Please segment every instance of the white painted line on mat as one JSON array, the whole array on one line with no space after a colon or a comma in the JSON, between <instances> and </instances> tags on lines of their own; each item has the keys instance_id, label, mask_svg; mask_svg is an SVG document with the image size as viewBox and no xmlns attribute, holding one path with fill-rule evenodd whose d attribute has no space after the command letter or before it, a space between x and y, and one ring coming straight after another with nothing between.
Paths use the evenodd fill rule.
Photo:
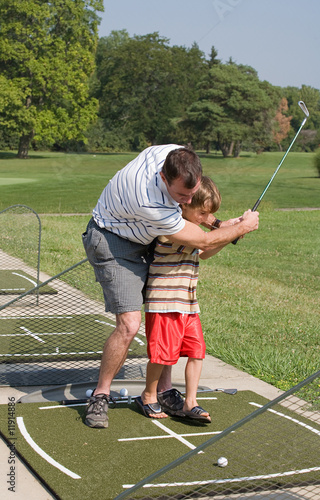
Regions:
<instances>
[{"instance_id":1,"label":"white painted line on mat","mask_svg":"<svg viewBox=\"0 0 320 500\"><path fill-rule=\"evenodd\" d=\"M16 275L25 279L32 283L35 286L37 286L37 283L33 280L25 276L15 272L12 272L13 275Z\"/></svg>"},{"instance_id":2,"label":"white painted line on mat","mask_svg":"<svg viewBox=\"0 0 320 500\"><path fill-rule=\"evenodd\" d=\"M25 288L1 288L0 291L24 291L27 289Z\"/></svg>"},{"instance_id":3,"label":"white painted line on mat","mask_svg":"<svg viewBox=\"0 0 320 500\"><path fill-rule=\"evenodd\" d=\"M140 346L144 346L145 344L145 342L144 342L136 336L135 335L134 339Z\"/></svg>"},{"instance_id":4,"label":"white painted line on mat","mask_svg":"<svg viewBox=\"0 0 320 500\"><path fill-rule=\"evenodd\" d=\"M104 325L110 326L115 328L117 326L114 324L108 323L108 322L95 319L94 321L101 324L106 324Z\"/></svg>"},{"instance_id":5,"label":"white painted line on mat","mask_svg":"<svg viewBox=\"0 0 320 500\"><path fill-rule=\"evenodd\" d=\"M315 467L313 468L304 469L298 470L289 471L282 473L278 473L263 475L234 478L206 480L201 481L185 482L163 483L153 483L146 484L141 487L146 488L167 487L186 486L198 486L210 484L219 484L234 483L238 482L258 480L263 479L268 479L280 477L284 477L294 475L307 473L316 471L320 471L320 467ZM136 485L134 484L123 485L123 488L130 488Z\"/></svg>"},{"instance_id":6,"label":"white painted line on mat","mask_svg":"<svg viewBox=\"0 0 320 500\"><path fill-rule=\"evenodd\" d=\"M278 412L272 409L268 409L267 411L282 417L291 421L303 427L320 436L320 431L312 427L311 426L300 421L287 415L280 412ZM249 404L260 408L262 407L262 405L252 402L249 403Z\"/></svg>"},{"instance_id":7,"label":"white painted line on mat","mask_svg":"<svg viewBox=\"0 0 320 500\"><path fill-rule=\"evenodd\" d=\"M68 316L58 315L60 316L54 315L39 315L29 316L25 315L21 317L17 316L4 316L0 318L1 320L3 319L16 320L35 319L72 319L75 317L73 316Z\"/></svg>"},{"instance_id":8,"label":"white painted line on mat","mask_svg":"<svg viewBox=\"0 0 320 500\"><path fill-rule=\"evenodd\" d=\"M16 419L20 432L27 442L34 450L37 453L49 463L58 469L62 472L74 479L81 479L81 477L60 464L51 457L39 447L31 437L26 428L22 417L18 417Z\"/></svg>"},{"instance_id":9,"label":"white painted line on mat","mask_svg":"<svg viewBox=\"0 0 320 500\"><path fill-rule=\"evenodd\" d=\"M44 343L46 342L39 337L41 336L51 336L55 335L59 336L60 335L73 335L76 333L74 332L58 332L38 333L34 333L27 329L27 328L20 326L19 328L23 330L26 333L0 334L0 337L18 337L29 336L40 342Z\"/></svg>"},{"instance_id":10,"label":"white painted line on mat","mask_svg":"<svg viewBox=\"0 0 320 500\"><path fill-rule=\"evenodd\" d=\"M13 337L30 336L39 335L43 336L58 335L73 335L76 333L74 332L58 332L42 333L32 334L32 332L23 327L20 327L20 329L25 329L23 330L27 333L17 334L0 334L0 337Z\"/></svg>"},{"instance_id":11,"label":"white painted line on mat","mask_svg":"<svg viewBox=\"0 0 320 500\"><path fill-rule=\"evenodd\" d=\"M52 406L40 407L37 409L41 410L45 410L66 408L78 406L85 406L89 403L74 403L74 404L56 405Z\"/></svg>"},{"instance_id":12,"label":"white painted line on mat","mask_svg":"<svg viewBox=\"0 0 320 500\"><path fill-rule=\"evenodd\" d=\"M180 435L174 432L170 429L161 423L156 420L152 420L153 423L166 432L166 433L175 438L179 441L184 444L191 449L195 449L197 447L195 446L185 439Z\"/></svg>"},{"instance_id":13,"label":"white painted line on mat","mask_svg":"<svg viewBox=\"0 0 320 500\"><path fill-rule=\"evenodd\" d=\"M83 352L79 351L81 352L65 352L37 353L25 353L5 354L0 354L0 357L32 357L51 356L57 356L78 355L85 355L98 354L102 354L103 351L95 351Z\"/></svg>"},{"instance_id":14,"label":"white painted line on mat","mask_svg":"<svg viewBox=\"0 0 320 500\"><path fill-rule=\"evenodd\" d=\"M118 440L119 442L132 441L147 440L175 438L177 436L187 437L192 436L202 436L219 434L222 432L220 431L212 431L210 432L205 432L199 433L201 432L195 433L191 433L172 435L145 436L141 437L123 438L119 438ZM43 407L43 409L44 409L49 407Z\"/></svg>"},{"instance_id":15,"label":"white painted line on mat","mask_svg":"<svg viewBox=\"0 0 320 500\"><path fill-rule=\"evenodd\" d=\"M22 329L25 333L25 335L31 336L31 337L40 342L45 343L45 341L39 337L36 333L31 332L30 330L25 327L21 326L20 329Z\"/></svg>"}]
</instances>

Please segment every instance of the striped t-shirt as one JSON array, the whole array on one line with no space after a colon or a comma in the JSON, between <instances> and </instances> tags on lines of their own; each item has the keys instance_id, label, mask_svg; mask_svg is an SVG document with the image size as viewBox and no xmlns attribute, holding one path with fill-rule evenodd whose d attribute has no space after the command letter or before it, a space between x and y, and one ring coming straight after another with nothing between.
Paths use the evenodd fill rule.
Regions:
<instances>
[{"instance_id":1,"label":"striped t-shirt","mask_svg":"<svg viewBox=\"0 0 320 500\"><path fill-rule=\"evenodd\" d=\"M157 240L154 256L154 260L150 266L146 288L145 309L146 312L164 313L175 312L192 314L200 312L196 296L196 289L198 277L199 265L199 250L169 242L167 238L160 236Z\"/></svg>"},{"instance_id":2,"label":"striped t-shirt","mask_svg":"<svg viewBox=\"0 0 320 500\"><path fill-rule=\"evenodd\" d=\"M146 149L116 174L110 181L103 191L93 212L94 221L101 227L129 240L146 245L150 243L159 235L168 235L177 233L184 228L185 222L181 215L181 210L178 203L172 199L168 192L165 184L161 178L160 173L164 162L169 152L182 146L172 145L152 146Z\"/></svg>"}]
</instances>

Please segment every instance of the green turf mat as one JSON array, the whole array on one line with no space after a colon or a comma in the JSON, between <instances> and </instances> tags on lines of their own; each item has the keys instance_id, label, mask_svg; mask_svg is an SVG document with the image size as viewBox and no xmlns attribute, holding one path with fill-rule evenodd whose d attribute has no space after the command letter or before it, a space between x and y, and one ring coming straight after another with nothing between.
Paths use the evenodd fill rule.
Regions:
<instances>
[{"instance_id":1,"label":"green turf mat","mask_svg":"<svg viewBox=\"0 0 320 500\"><path fill-rule=\"evenodd\" d=\"M115 322L99 314L85 314L81 315L52 315L13 317L0 317L0 359L5 359L7 363L42 361L59 361L100 359L102 348L106 339L114 329ZM146 348L145 338L140 339L137 335L130 347L129 356L145 356Z\"/></svg>"},{"instance_id":2,"label":"green turf mat","mask_svg":"<svg viewBox=\"0 0 320 500\"><path fill-rule=\"evenodd\" d=\"M0 294L17 295L23 294L28 291L37 286L37 279L34 277L21 270L13 270L0 270ZM37 293L44 294L57 294L58 292L53 288L48 285L46 285L38 289Z\"/></svg>"},{"instance_id":3,"label":"green turf mat","mask_svg":"<svg viewBox=\"0 0 320 500\"><path fill-rule=\"evenodd\" d=\"M248 390L233 396L221 393L200 393L198 402L210 412L214 422L208 425L170 417L159 422L146 418L137 411L135 404L121 403L109 409L109 429L91 429L83 424L85 406L66 407L50 403L39 403L19 404L0 407L1 433L13 444L24 459L61 499L67 500L77 498L94 498L113 499L124 490L124 485L132 485L170 463L212 437L213 433L221 431L253 412L257 408L251 403L263 405L268 401ZM278 414L268 412L260 417L260 424L251 422L205 450L203 454L197 454L192 458L196 465L185 469L184 481L233 480L232 487L235 492L244 484L237 485L233 479L249 475L245 465L249 462L246 446L255 444L260 451L251 460L251 475L275 474L319 466L319 452L320 426L278 405ZM220 455L228 456L229 466L223 469L216 466L216 460ZM302 480L299 473L289 478L292 484L309 478L305 473ZM294 443L287 454L283 442ZM170 494L170 487L162 487L163 494ZM289 481L278 476L274 479L279 484L282 480ZM39 449L48 455L39 456ZM271 456L273 460L265 460Z\"/></svg>"}]
</instances>

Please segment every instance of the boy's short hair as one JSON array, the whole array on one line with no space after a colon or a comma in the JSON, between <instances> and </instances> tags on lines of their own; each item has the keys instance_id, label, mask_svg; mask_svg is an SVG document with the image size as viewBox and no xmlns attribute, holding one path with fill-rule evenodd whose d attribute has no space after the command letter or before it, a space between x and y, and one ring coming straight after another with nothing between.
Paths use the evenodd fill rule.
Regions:
<instances>
[{"instance_id":1,"label":"boy's short hair","mask_svg":"<svg viewBox=\"0 0 320 500\"><path fill-rule=\"evenodd\" d=\"M221 202L221 196L220 192L218 188L211 178L207 176L202 176L200 186L198 190L193 197L191 202L189 206L193 208L202 208L209 209L211 213L215 212L220 208Z\"/></svg>"}]
</instances>

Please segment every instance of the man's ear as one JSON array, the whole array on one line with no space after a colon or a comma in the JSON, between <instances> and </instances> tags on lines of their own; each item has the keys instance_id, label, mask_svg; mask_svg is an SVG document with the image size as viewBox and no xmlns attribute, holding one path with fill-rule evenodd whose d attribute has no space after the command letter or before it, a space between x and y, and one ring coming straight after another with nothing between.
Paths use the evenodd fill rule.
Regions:
<instances>
[{"instance_id":1,"label":"man's ear","mask_svg":"<svg viewBox=\"0 0 320 500\"><path fill-rule=\"evenodd\" d=\"M162 171L160 171L160 175L163 181L166 182L166 179Z\"/></svg>"}]
</instances>

